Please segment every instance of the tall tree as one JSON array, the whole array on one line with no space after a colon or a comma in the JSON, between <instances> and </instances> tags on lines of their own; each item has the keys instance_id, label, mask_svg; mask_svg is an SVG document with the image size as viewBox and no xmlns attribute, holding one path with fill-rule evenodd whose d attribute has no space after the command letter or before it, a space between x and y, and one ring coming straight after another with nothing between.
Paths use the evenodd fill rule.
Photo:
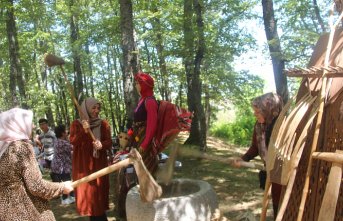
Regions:
<instances>
[{"instance_id":1,"label":"tall tree","mask_svg":"<svg viewBox=\"0 0 343 221\"><path fill-rule=\"evenodd\" d=\"M326 30L323 19L322 18L320 14L319 6L318 5L317 0L313 0L313 5L316 17L320 26L322 30L322 32L325 32Z\"/></svg>"},{"instance_id":2,"label":"tall tree","mask_svg":"<svg viewBox=\"0 0 343 221\"><path fill-rule=\"evenodd\" d=\"M124 99L126 108L127 122L127 127L130 127L133 122L133 117L134 109L138 101L138 94L134 89L134 85L133 74L137 73L139 69L138 57L138 53L135 41L134 34L133 16L132 5L132 0L120 0L120 20L122 40L121 47L122 45L123 59L122 71L123 77Z\"/></svg>"},{"instance_id":3,"label":"tall tree","mask_svg":"<svg viewBox=\"0 0 343 221\"><path fill-rule=\"evenodd\" d=\"M184 0L184 22L185 54L184 60L187 80L187 85L188 89L187 94L187 101L189 110L194 112L194 117L192 123L190 135L186 142L188 144L194 144L200 146L201 150L206 150L206 135L207 131L206 126L206 120L201 98L202 92L201 77L200 79L202 61L205 51L204 30L203 32L204 27L202 15L203 5L201 0L196 0L192 1ZM196 16L196 27L195 31L189 23L189 21L193 21L193 16L194 12Z\"/></svg>"},{"instance_id":4,"label":"tall tree","mask_svg":"<svg viewBox=\"0 0 343 221\"><path fill-rule=\"evenodd\" d=\"M153 19L152 24L155 35L155 43L156 47L159 66L160 75L161 75L160 79L162 87L161 86L161 91L162 99L169 100L171 100L171 96L170 98L171 93L170 91L168 81L169 83L166 63L164 46L163 41L162 31L162 27L160 19L158 16L154 16ZM155 2L153 0L152 5L152 9L153 13L159 14L158 8Z\"/></svg>"},{"instance_id":5,"label":"tall tree","mask_svg":"<svg viewBox=\"0 0 343 221\"><path fill-rule=\"evenodd\" d=\"M74 4L74 0L70 0L69 9L71 14L70 15L70 36L72 49L72 53L74 65L75 80L74 82L76 95L79 96L83 91L84 86L83 81L83 76L81 66L81 44L79 38L79 31L78 16L76 10L78 6L78 4Z\"/></svg>"},{"instance_id":6,"label":"tall tree","mask_svg":"<svg viewBox=\"0 0 343 221\"><path fill-rule=\"evenodd\" d=\"M274 75L274 79L277 91L278 94L282 97L284 102L286 103L289 97L289 94L286 75L282 74L285 67L285 62L283 57L281 48L280 41L277 30L277 23L274 14L273 0L262 0L263 14L263 18L266 36L267 38L269 50L272 61Z\"/></svg>"},{"instance_id":7,"label":"tall tree","mask_svg":"<svg viewBox=\"0 0 343 221\"><path fill-rule=\"evenodd\" d=\"M9 50L10 62L10 85L9 83L11 94L11 98L12 106L22 105L22 107L27 108L28 106L26 102L27 101L26 94L21 64L20 60L19 45L17 35L17 31L15 18L14 11L15 9L13 0L8 0L6 27ZM17 96L17 88L18 86L20 97Z\"/></svg>"}]
</instances>

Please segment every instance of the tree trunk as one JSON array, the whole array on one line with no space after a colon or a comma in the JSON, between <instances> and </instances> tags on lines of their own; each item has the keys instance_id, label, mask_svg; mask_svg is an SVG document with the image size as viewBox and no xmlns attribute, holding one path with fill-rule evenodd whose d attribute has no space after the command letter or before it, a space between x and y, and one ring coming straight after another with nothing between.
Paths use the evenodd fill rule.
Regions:
<instances>
[{"instance_id":1,"label":"tree trunk","mask_svg":"<svg viewBox=\"0 0 343 221\"><path fill-rule=\"evenodd\" d=\"M163 99L171 101L171 93L170 91L168 81L169 83L168 77L167 68L165 59L163 41L161 24L160 19L155 17L153 20L152 24L153 24L154 33L156 33L156 47L159 65L159 69L161 74L161 85L163 85L162 94ZM152 9L154 13L158 12L157 6L155 4Z\"/></svg>"},{"instance_id":2,"label":"tree trunk","mask_svg":"<svg viewBox=\"0 0 343 221\"><path fill-rule=\"evenodd\" d=\"M75 83L74 82L76 97L79 97L83 90L84 85L83 84L83 78L81 66L81 57L80 53L81 49L78 42L79 38L78 20L74 12L74 0L70 0L70 6L69 4L71 14L70 21L71 40L72 52L73 59L74 63Z\"/></svg>"},{"instance_id":3,"label":"tree trunk","mask_svg":"<svg viewBox=\"0 0 343 221\"><path fill-rule=\"evenodd\" d=\"M138 101L138 94L134 89L134 85L133 74L137 73L139 69L138 58L138 51L135 43L134 34L132 4L132 0L119 0L120 6L120 20L122 36L123 68L122 72L123 74L123 78L124 100L126 109L127 121L127 128L132 127L134 109Z\"/></svg>"},{"instance_id":4,"label":"tree trunk","mask_svg":"<svg viewBox=\"0 0 343 221\"><path fill-rule=\"evenodd\" d=\"M320 14L319 8L317 2L317 0L313 0L313 2L315 13L317 19L319 24L320 24L322 31L323 32L325 32L326 31L324 23L322 18Z\"/></svg>"},{"instance_id":5,"label":"tree trunk","mask_svg":"<svg viewBox=\"0 0 343 221\"><path fill-rule=\"evenodd\" d=\"M54 107L56 114L55 113L56 118L55 116L56 121L56 125L59 125L64 124L61 112L62 112L62 106L60 104L59 100L55 99L54 101L55 107L55 109ZM57 94L57 91L55 89L55 85L53 81L51 86L52 92L53 94ZM49 122L51 123L50 120Z\"/></svg>"},{"instance_id":6,"label":"tree trunk","mask_svg":"<svg viewBox=\"0 0 343 221\"><path fill-rule=\"evenodd\" d=\"M93 66L90 52L89 47L89 42L87 42L85 47L85 51L87 55L88 65L88 69L90 78L89 85L90 83L91 95L93 98L95 95L94 91L94 87L93 83L94 81L93 72L93 68L92 68Z\"/></svg>"},{"instance_id":7,"label":"tree trunk","mask_svg":"<svg viewBox=\"0 0 343 221\"><path fill-rule=\"evenodd\" d=\"M108 99L110 108L110 112L112 124L113 130L112 129L114 135L118 133L116 124L115 120L113 104L113 99L112 95L114 94L113 87L113 77L111 73L113 73L112 71L110 53L108 48L107 53L107 71L109 74L109 78L103 83L105 83L108 96Z\"/></svg>"},{"instance_id":8,"label":"tree trunk","mask_svg":"<svg viewBox=\"0 0 343 221\"><path fill-rule=\"evenodd\" d=\"M272 61L275 82L277 93L282 97L284 102L286 103L289 97L289 93L287 85L287 80L286 75L282 74L285 67L285 63L282 54L281 46L279 37L277 31L277 24L274 15L273 0L262 0L263 12L263 16L265 31L268 43L270 54Z\"/></svg>"},{"instance_id":9,"label":"tree trunk","mask_svg":"<svg viewBox=\"0 0 343 221\"><path fill-rule=\"evenodd\" d=\"M14 11L14 5L13 0L8 0L7 16L6 25L7 36L9 49L10 63L10 84L9 84L11 95L11 99L12 107L20 105L24 108L28 108L25 88L22 72L21 61L20 63L19 45L17 37L17 32ZM19 101L17 94L17 87L18 87L21 101Z\"/></svg>"},{"instance_id":10,"label":"tree trunk","mask_svg":"<svg viewBox=\"0 0 343 221\"><path fill-rule=\"evenodd\" d=\"M52 104L50 100L46 99L44 99L45 112L46 118L48 121L50 126L54 127L55 125L53 114L53 112L51 106ZM47 76L47 71L45 67L44 72L46 73L43 75ZM45 88L45 90L48 91L48 88L46 83ZM49 70L51 70L50 68Z\"/></svg>"},{"instance_id":11,"label":"tree trunk","mask_svg":"<svg viewBox=\"0 0 343 221\"><path fill-rule=\"evenodd\" d=\"M68 110L68 106L67 97L65 91L65 83L61 81L61 77L58 83L60 90L59 92L60 96L61 114L62 112L63 119L65 123L69 127L71 120L70 121L70 116Z\"/></svg>"},{"instance_id":12,"label":"tree trunk","mask_svg":"<svg viewBox=\"0 0 343 221\"><path fill-rule=\"evenodd\" d=\"M204 91L205 97L205 109L206 123L208 129L210 127L211 119L211 113L212 115L211 111L210 98L209 89L208 85L205 85L204 87L205 89L205 93ZM205 131L208 132L208 131L209 130Z\"/></svg>"},{"instance_id":13,"label":"tree trunk","mask_svg":"<svg viewBox=\"0 0 343 221\"><path fill-rule=\"evenodd\" d=\"M199 120L200 128L200 142L202 150L206 150L207 146L206 142L207 138L207 131L206 118L203 107L202 102L202 83L200 78L201 72L201 67L202 61L204 57L205 51L205 44L206 46L204 35L204 26L202 14L203 8L203 0L194 0L193 2L194 6L194 10L196 14L197 36L198 42L197 46L197 50L194 63L194 75L196 80L193 81L194 85L193 89L195 94L196 102L196 112L198 116Z\"/></svg>"},{"instance_id":14,"label":"tree trunk","mask_svg":"<svg viewBox=\"0 0 343 221\"><path fill-rule=\"evenodd\" d=\"M190 135L186 142L188 144L192 144L200 146L200 150L206 150L206 121L204 112L201 100L202 91L201 90L201 84L200 75L201 63L204 55L205 47L203 28L202 9L201 2L196 0L192 1L184 0L184 25L185 47L185 56L184 60L187 79L188 93L187 100L190 111L194 111L194 117L192 123ZM194 55L195 50L194 45L195 38L193 29L189 22L192 21L193 13L193 6L196 14L197 36L198 41L196 45L197 46L195 56Z\"/></svg>"},{"instance_id":15,"label":"tree trunk","mask_svg":"<svg viewBox=\"0 0 343 221\"><path fill-rule=\"evenodd\" d=\"M114 92L114 109L116 110L115 114L116 114L117 123L118 127L118 131L121 132L125 131L126 117L128 115L122 115L123 111L121 103L123 103L122 96L123 94L122 87L119 81L118 80L114 80L113 82ZM118 69L120 66L120 62L119 65L117 59L114 55L120 54L120 50L117 46L113 46L115 47L112 47L113 61L115 72L116 73L120 73L120 70ZM118 74L114 76L114 79L119 79L121 78Z\"/></svg>"}]
</instances>

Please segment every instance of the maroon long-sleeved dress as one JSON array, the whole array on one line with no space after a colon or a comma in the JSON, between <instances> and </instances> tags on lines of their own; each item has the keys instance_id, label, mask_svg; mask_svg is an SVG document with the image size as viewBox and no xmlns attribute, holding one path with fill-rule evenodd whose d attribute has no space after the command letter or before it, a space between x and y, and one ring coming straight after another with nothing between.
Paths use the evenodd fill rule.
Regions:
<instances>
[{"instance_id":1,"label":"maroon long-sleeved dress","mask_svg":"<svg viewBox=\"0 0 343 221\"><path fill-rule=\"evenodd\" d=\"M84 131L81 123L77 119L71 124L70 131L70 142L74 145L72 164L72 177L74 181L84 177L101 169L107 167L107 155L106 150L111 148L112 142L111 137L110 126L106 121L102 121L101 126L101 142L103 147L99 152L99 158L93 158L93 148L91 136ZM109 179L108 174L104 176L96 179L88 183L82 184L75 189L77 210L80 215L89 216L102 216L109 207Z\"/></svg>"}]
</instances>

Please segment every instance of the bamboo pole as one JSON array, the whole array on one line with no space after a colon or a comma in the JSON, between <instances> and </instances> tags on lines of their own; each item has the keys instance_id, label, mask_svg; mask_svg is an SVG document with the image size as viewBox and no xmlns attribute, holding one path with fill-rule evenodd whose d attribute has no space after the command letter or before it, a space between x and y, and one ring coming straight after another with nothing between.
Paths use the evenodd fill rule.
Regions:
<instances>
[{"instance_id":1,"label":"bamboo pole","mask_svg":"<svg viewBox=\"0 0 343 221\"><path fill-rule=\"evenodd\" d=\"M311 149L306 175L305 181L298 213L297 221L301 221L303 216L306 199L308 194L309 184L309 179L311 174L312 162L312 155L316 148L317 147L320 129L323 114L324 108L324 102L326 95L326 88L327 80L326 71L324 71L323 74L322 78L322 82L319 100L320 102L315 128L314 137ZM343 15L343 13L341 13L339 17L339 18L334 25L330 25L331 29L329 38L327 48L325 59L325 67L329 66L329 61L331 52L333 39L336 27L342 19ZM332 20L333 16L333 8L330 16L330 20Z\"/></svg>"}]
</instances>

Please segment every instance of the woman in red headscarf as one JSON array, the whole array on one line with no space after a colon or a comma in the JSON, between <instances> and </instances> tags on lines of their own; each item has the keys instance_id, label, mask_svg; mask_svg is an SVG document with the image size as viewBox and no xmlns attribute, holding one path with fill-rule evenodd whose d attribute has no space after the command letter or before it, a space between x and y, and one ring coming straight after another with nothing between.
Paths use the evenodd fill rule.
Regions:
<instances>
[{"instance_id":1,"label":"woman in red headscarf","mask_svg":"<svg viewBox=\"0 0 343 221\"><path fill-rule=\"evenodd\" d=\"M135 75L135 86L137 91L141 96L134 112L134 121L132 127L129 131L131 146L138 149L143 159L143 161L146 167L153 176L156 171L158 166L158 152L152 148L152 141L156 131L157 125L158 104L154 96L153 87L154 89L154 79L148 74L140 72ZM137 184L137 179L133 179L130 174L126 174L125 170L121 170L118 176L118 195L117 200L118 215L122 217L126 216L125 207L125 201L127 193L131 187Z\"/></svg>"},{"instance_id":2,"label":"woman in red headscarf","mask_svg":"<svg viewBox=\"0 0 343 221\"><path fill-rule=\"evenodd\" d=\"M157 122L158 104L154 96L153 87L154 89L154 82L153 78L149 75L145 73L139 73L135 75L135 86L137 91L141 96L137 106L134 112L133 134L132 139L132 145L138 149L142 156L144 161L145 165L151 174L153 174L156 172L158 164L157 152L152 148L152 140L155 134L157 126Z\"/></svg>"}]
</instances>

